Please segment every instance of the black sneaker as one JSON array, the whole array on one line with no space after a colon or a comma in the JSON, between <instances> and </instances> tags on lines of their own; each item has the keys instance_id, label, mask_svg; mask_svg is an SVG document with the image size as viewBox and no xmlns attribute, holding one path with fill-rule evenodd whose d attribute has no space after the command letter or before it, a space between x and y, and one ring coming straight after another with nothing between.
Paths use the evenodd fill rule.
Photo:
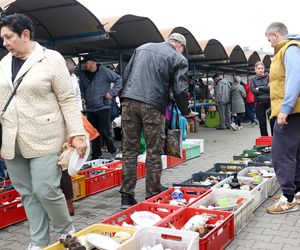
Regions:
<instances>
[{"instance_id":1,"label":"black sneaker","mask_svg":"<svg viewBox=\"0 0 300 250\"><path fill-rule=\"evenodd\" d=\"M137 202L134 198L133 196L123 195L122 194L121 205L121 209L126 209L136 204L137 204Z\"/></svg>"},{"instance_id":2,"label":"black sneaker","mask_svg":"<svg viewBox=\"0 0 300 250\"><path fill-rule=\"evenodd\" d=\"M227 129L223 127L220 127L216 128L216 130L223 130Z\"/></svg>"}]
</instances>

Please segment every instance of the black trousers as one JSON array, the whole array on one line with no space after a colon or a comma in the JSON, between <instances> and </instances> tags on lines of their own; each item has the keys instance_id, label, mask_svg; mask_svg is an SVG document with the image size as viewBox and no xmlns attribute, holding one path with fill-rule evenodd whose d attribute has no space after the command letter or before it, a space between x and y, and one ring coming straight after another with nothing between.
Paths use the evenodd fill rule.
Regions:
<instances>
[{"instance_id":1,"label":"black trousers","mask_svg":"<svg viewBox=\"0 0 300 250\"><path fill-rule=\"evenodd\" d=\"M237 116L234 116L234 120L235 124L238 124L236 125L241 126L241 121L242 121L244 117L244 113L237 113Z\"/></svg>"},{"instance_id":2,"label":"black trousers","mask_svg":"<svg viewBox=\"0 0 300 250\"><path fill-rule=\"evenodd\" d=\"M103 109L105 110L101 110L94 112L87 112L87 117L89 121L97 130L100 134L97 138L92 141L92 159L96 159L102 156L101 145L102 147L102 141L103 139L105 143L109 152L111 153L115 153L116 152L116 148L113 143L113 141L110 130L110 122L111 124L110 115L110 109Z\"/></svg>"},{"instance_id":3,"label":"black trousers","mask_svg":"<svg viewBox=\"0 0 300 250\"><path fill-rule=\"evenodd\" d=\"M272 161L275 171L278 180L282 190L283 194L288 195L294 195L298 191L300 191L300 131L299 127L300 123L300 114L293 114L288 116L287 120L288 124L280 126L276 121L274 127L274 132L272 144Z\"/></svg>"},{"instance_id":4,"label":"black trousers","mask_svg":"<svg viewBox=\"0 0 300 250\"><path fill-rule=\"evenodd\" d=\"M259 103L261 104L257 104L255 108L256 116L259 122L259 125L261 136L268 136L267 123L266 111L269 109L270 109L270 103ZM270 119L271 135L273 135L274 119Z\"/></svg>"}]
</instances>

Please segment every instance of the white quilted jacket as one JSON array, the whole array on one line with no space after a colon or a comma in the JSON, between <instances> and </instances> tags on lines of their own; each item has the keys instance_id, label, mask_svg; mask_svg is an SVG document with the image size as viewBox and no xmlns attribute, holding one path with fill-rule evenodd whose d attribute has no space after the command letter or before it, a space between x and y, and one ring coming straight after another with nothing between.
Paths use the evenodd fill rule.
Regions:
<instances>
[{"instance_id":1,"label":"white quilted jacket","mask_svg":"<svg viewBox=\"0 0 300 250\"><path fill-rule=\"evenodd\" d=\"M15 143L17 142L22 154L26 158L33 158L55 153L60 151L63 143L71 136L85 134L80 111L76 104L69 74L64 59L58 52L48 49L44 50L42 46L36 43L35 49L25 62L16 76L15 81L29 69L29 70L18 88L17 92L1 120L3 133L1 156L5 159L13 159L15 155ZM1 111L13 90L13 85L11 79L11 66L12 56L10 52L0 61L0 105Z\"/></svg>"}]
</instances>

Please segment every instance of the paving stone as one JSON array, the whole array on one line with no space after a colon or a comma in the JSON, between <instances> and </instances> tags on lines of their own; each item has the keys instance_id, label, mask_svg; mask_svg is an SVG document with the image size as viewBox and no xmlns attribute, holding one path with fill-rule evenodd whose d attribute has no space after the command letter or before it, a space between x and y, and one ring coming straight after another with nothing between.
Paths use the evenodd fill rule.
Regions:
<instances>
[{"instance_id":1,"label":"paving stone","mask_svg":"<svg viewBox=\"0 0 300 250\"><path fill-rule=\"evenodd\" d=\"M273 238L272 242L275 243L284 243L295 247L299 247L300 249L300 239L294 239L286 238L278 236L277 236Z\"/></svg>"},{"instance_id":2,"label":"paving stone","mask_svg":"<svg viewBox=\"0 0 300 250\"><path fill-rule=\"evenodd\" d=\"M246 232L255 234L259 234L265 231L265 228L258 228L245 226L247 227L243 228L242 232Z\"/></svg>"},{"instance_id":3,"label":"paving stone","mask_svg":"<svg viewBox=\"0 0 300 250\"><path fill-rule=\"evenodd\" d=\"M262 233L264 235L269 235L278 236L287 237L291 234L290 233L289 231L275 230L269 228L265 229Z\"/></svg>"},{"instance_id":4,"label":"paving stone","mask_svg":"<svg viewBox=\"0 0 300 250\"><path fill-rule=\"evenodd\" d=\"M268 249L277 250L281 250L283 246L283 244L279 244L267 243L260 241L256 241L254 245L250 248L255 249Z\"/></svg>"},{"instance_id":5,"label":"paving stone","mask_svg":"<svg viewBox=\"0 0 300 250\"><path fill-rule=\"evenodd\" d=\"M296 247L291 245L285 244L282 249L283 250L299 250L299 247Z\"/></svg>"},{"instance_id":6,"label":"paving stone","mask_svg":"<svg viewBox=\"0 0 300 250\"><path fill-rule=\"evenodd\" d=\"M247 248L245 249L250 249L251 247L255 242L255 240L242 240L236 239L229 245L238 246L244 247L244 249Z\"/></svg>"}]
</instances>

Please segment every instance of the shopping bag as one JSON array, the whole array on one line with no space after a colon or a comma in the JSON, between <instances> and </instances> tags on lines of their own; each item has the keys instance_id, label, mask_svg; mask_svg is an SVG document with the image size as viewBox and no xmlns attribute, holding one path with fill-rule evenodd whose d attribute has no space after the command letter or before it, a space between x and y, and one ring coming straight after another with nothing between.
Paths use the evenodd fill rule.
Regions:
<instances>
[{"instance_id":1,"label":"shopping bag","mask_svg":"<svg viewBox=\"0 0 300 250\"><path fill-rule=\"evenodd\" d=\"M166 155L175 157L182 158L182 130L180 129L168 129L166 133L165 149L165 153Z\"/></svg>"},{"instance_id":2,"label":"shopping bag","mask_svg":"<svg viewBox=\"0 0 300 250\"><path fill-rule=\"evenodd\" d=\"M98 137L100 134L98 132L92 125L84 115L82 113L82 117L84 129L85 129L89 136L89 140L91 141Z\"/></svg>"},{"instance_id":3,"label":"shopping bag","mask_svg":"<svg viewBox=\"0 0 300 250\"><path fill-rule=\"evenodd\" d=\"M143 131L141 134L140 145L139 153L142 154L145 152L146 148L146 144L144 136L144 135Z\"/></svg>"},{"instance_id":4,"label":"shopping bag","mask_svg":"<svg viewBox=\"0 0 300 250\"><path fill-rule=\"evenodd\" d=\"M172 104L170 108L170 113L171 117L170 118L170 122L168 128L166 132L165 151L165 155L181 158L182 158L182 130L179 126L179 120L178 109L175 104ZM187 127L183 128L186 129L186 128Z\"/></svg>"},{"instance_id":5,"label":"shopping bag","mask_svg":"<svg viewBox=\"0 0 300 250\"><path fill-rule=\"evenodd\" d=\"M220 126L220 116L218 112L216 111L208 111L208 112L205 118L205 125L210 128L216 128Z\"/></svg>"},{"instance_id":6,"label":"shopping bag","mask_svg":"<svg viewBox=\"0 0 300 250\"><path fill-rule=\"evenodd\" d=\"M171 124L171 128L174 129L181 129L182 131L182 140L185 140L187 137L187 120L185 117L184 118L176 105L172 105L170 108L170 112L171 118L170 116Z\"/></svg>"}]
</instances>

